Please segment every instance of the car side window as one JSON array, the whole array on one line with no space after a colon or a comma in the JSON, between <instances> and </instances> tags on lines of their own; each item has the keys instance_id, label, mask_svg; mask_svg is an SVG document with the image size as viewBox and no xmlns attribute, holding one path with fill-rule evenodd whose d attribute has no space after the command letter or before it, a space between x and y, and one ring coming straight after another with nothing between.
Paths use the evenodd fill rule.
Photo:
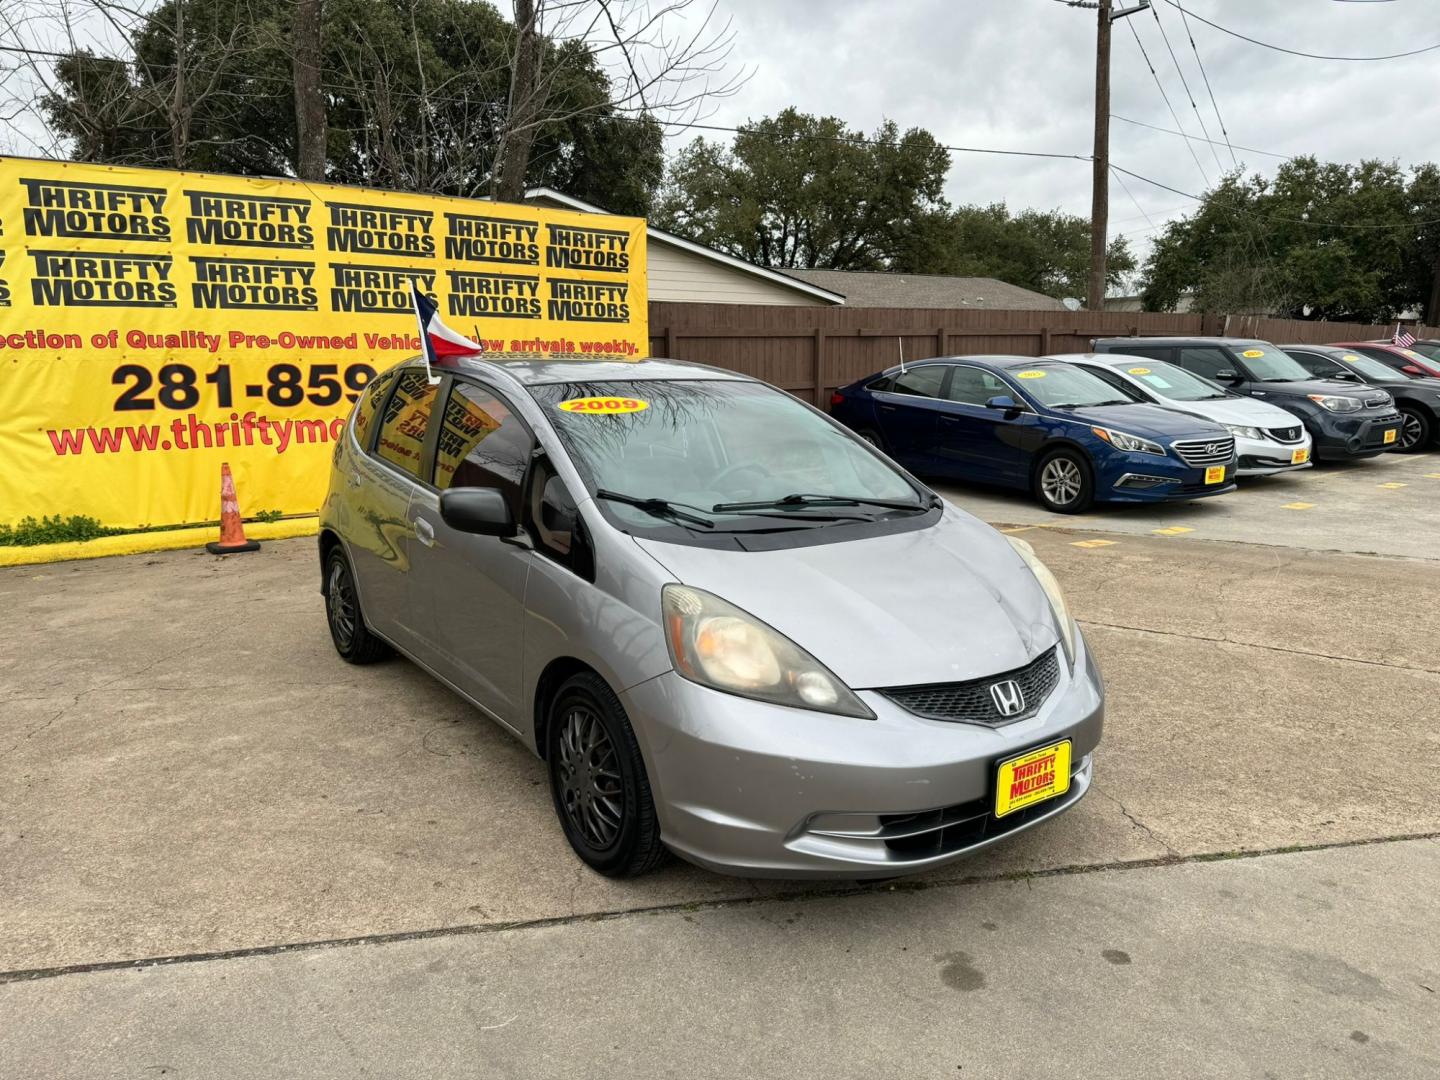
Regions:
<instances>
[{"instance_id":1,"label":"car side window","mask_svg":"<svg viewBox=\"0 0 1440 1080\"><path fill-rule=\"evenodd\" d=\"M1211 380L1217 380L1221 372L1240 374L1236 364L1223 349L1215 347L1187 347L1179 349L1179 365L1187 370Z\"/></svg>"},{"instance_id":2,"label":"car side window","mask_svg":"<svg viewBox=\"0 0 1440 1080\"><path fill-rule=\"evenodd\" d=\"M572 494L547 457L541 456L535 462L529 481L525 522L538 552L590 581L594 581L594 558L592 545Z\"/></svg>"},{"instance_id":3,"label":"car side window","mask_svg":"<svg viewBox=\"0 0 1440 1080\"><path fill-rule=\"evenodd\" d=\"M374 452L377 456L404 471L416 479L420 479L426 437L438 387L429 383L422 370L407 370L400 374L393 393L385 405Z\"/></svg>"},{"instance_id":4,"label":"car side window","mask_svg":"<svg viewBox=\"0 0 1440 1080\"><path fill-rule=\"evenodd\" d=\"M445 407L444 424L437 449L434 476L435 486L442 490L454 487L489 487L499 489L504 495L517 522L522 517L521 488L532 457L534 438L530 428L506 400L484 387L467 382L456 381Z\"/></svg>"},{"instance_id":5,"label":"car side window","mask_svg":"<svg viewBox=\"0 0 1440 1080\"><path fill-rule=\"evenodd\" d=\"M940 391L947 369L945 365L933 365L925 367L912 369L895 377L889 389L892 393L935 398L940 397Z\"/></svg>"},{"instance_id":6,"label":"car side window","mask_svg":"<svg viewBox=\"0 0 1440 1080\"><path fill-rule=\"evenodd\" d=\"M946 400L983 407L990 399L999 396L1013 396L1013 391L996 376L981 369L963 366L957 366L952 369L951 381L945 392Z\"/></svg>"},{"instance_id":7,"label":"car side window","mask_svg":"<svg viewBox=\"0 0 1440 1080\"><path fill-rule=\"evenodd\" d=\"M1327 358L1318 354L1291 350L1285 351L1311 374L1321 377L1326 377L1335 373L1337 366L1334 362Z\"/></svg>"},{"instance_id":8,"label":"car side window","mask_svg":"<svg viewBox=\"0 0 1440 1080\"><path fill-rule=\"evenodd\" d=\"M390 387L396 373L392 371L383 374L371 382L362 395L355 411L353 422L354 437L361 447L368 450L371 433L375 416Z\"/></svg>"}]
</instances>

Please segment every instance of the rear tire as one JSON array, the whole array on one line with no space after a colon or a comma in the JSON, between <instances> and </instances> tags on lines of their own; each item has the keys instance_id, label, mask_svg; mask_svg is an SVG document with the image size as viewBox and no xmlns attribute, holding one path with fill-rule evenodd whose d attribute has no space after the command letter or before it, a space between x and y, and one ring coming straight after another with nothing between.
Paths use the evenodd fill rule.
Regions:
<instances>
[{"instance_id":1,"label":"rear tire","mask_svg":"<svg viewBox=\"0 0 1440 1080\"><path fill-rule=\"evenodd\" d=\"M872 429L867 428L857 430L856 435L862 440L883 453L887 451L882 438L878 432Z\"/></svg>"},{"instance_id":2,"label":"rear tire","mask_svg":"<svg viewBox=\"0 0 1440 1080\"><path fill-rule=\"evenodd\" d=\"M390 656L391 648L368 630L362 612L352 570L343 550L337 545L327 557L325 567L325 602L327 621L335 648L342 659L351 664L362 665L373 663Z\"/></svg>"},{"instance_id":3,"label":"rear tire","mask_svg":"<svg viewBox=\"0 0 1440 1080\"><path fill-rule=\"evenodd\" d=\"M1087 458L1078 451L1067 447L1058 449L1046 455L1036 467L1033 483L1034 496L1046 508L1056 513L1073 514L1084 512L1094 503L1095 487L1093 470Z\"/></svg>"},{"instance_id":4,"label":"rear tire","mask_svg":"<svg viewBox=\"0 0 1440 1080\"><path fill-rule=\"evenodd\" d=\"M576 854L595 871L613 878L637 877L657 867L666 857L643 759L622 703L603 679L589 671L575 675L560 686L549 709L546 754L554 807L566 837Z\"/></svg>"},{"instance_id":5,"label":"rear tire","mask_svg":"<svg viewBox=\"0 0 1440 1080\"><path fill-rule=\"evenodd\" d=\"M1435 435L1434 425L1430 417L1420 410L1404 407L1399 409L1402 420L1401 427L1394 451L1398 453L1414 453L1428 449L1431 445Z\"/></svg>"}]
</instances>

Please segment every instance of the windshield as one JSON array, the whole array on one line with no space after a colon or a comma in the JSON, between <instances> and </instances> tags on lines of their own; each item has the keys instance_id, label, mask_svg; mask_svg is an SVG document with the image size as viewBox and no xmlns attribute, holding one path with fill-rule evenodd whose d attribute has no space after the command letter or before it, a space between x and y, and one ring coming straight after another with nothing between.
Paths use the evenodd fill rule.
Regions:
<instances>
[{"instance_id":1,"label":"windshield","mask_svg":"<svg viewBox=\"0 0 1440 1080\"><path fill-rule=\"evenodd\" d=\"M1059 408L1081 407L1108 404L1131 404L1131 399L1099 377L1075 366L1055 364L1007 370L1006 374L1017 380L1024 391L1043 405Z\"/></svg>"},{"instance_id":2,"label":"windshield","mask_svg":"<svg viewBox=\"0 0 1440 1080\"><path fill-rule=\"evenodd\" d=\"M1303 381L1313 378L1307 370L1290 356L1277 348L1263 343L1256 343L1237 350L1245 367L1255 380L1271 382L1282 381Z\"/></svg>"},{"instance_id":3,"label":"windshield","mask_svg":"<svg viewBox=\"0 0 1440 1080\"><path fill-rule=\"evenodd\" d=\"M1158 396L1171 400L1182 401L1195 401L1221 399L1230 395L1218 385L1168 362L1136 358L1133 362L1116 368L1145 386Z\"/></svg>"},{"instance_id":4,"label":"windshield","mask_svg":"<svg viewBox=\"0 0 1440 1080\"><path fill-rule=\"evenodd\" d=\"M707 532L808 527L840 521L853 522L929 508L929 500L894 468L841 428L783 392L758 383L726 380L640 380L532 386L530 390L545 410L592 495L599 493L605 510L627 526L648 527L678 523Z\"/></svg>"},{"instance_id":5,"label":"windshield","mask_svg":"<svg viewBox=\"0 0 1440 1080\"><path fill-rule=\"evenodd\" d=\"M1390 381L1408 380L1409 376L1398 370L1394 369L1371 357L1351 352L1344 352L1336 355L1341 362L1368 378Z\"/></svg>"},{"instance_id":6,"label":"windshield","mask_svg":"<svg viewBox=\"0 0 1440 1080\"><path fill-rule=\"evenodd\" d=\"M1427 359L1434 360L1440 359L1440 342L1422 341L1424 342L1417 342L1411 347L1412 351L1418 352Z\"/></svg>"}]
</instances>

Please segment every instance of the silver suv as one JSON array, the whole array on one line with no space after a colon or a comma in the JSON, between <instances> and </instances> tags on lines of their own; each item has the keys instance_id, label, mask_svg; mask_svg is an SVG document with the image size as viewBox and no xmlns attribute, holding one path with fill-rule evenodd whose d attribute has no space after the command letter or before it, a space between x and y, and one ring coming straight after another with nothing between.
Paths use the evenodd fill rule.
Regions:
<instances>
[{"instance_id":1,"label":"silver suv","mask_svg":"<svg viewBox=\"0 0 1440 1080\"><path fill-rule=\"evenodd\" d=\"M432 383L416 360L380 375L358 402L336 451L319 541L323 589L332 640L344 660L367 664L397 649L511 732L546 761L556 813L573 850L595 870L618 877L655 867L667 849L710 869L753 876L882 878L937 866L1070 808L1088 789L1104 711L1100 674L1052 576L1023 541L1006 537L949 504L821 412L766 384L729 372L674 362L486 360L464 361Z\"/></svg>"}]
</instances>

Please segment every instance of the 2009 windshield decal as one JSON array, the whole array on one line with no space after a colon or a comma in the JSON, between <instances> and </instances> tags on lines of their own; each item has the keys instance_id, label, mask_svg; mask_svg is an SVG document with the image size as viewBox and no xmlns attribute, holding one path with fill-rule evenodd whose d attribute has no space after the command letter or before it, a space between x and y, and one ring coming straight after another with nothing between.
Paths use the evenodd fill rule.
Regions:
<instances>
[{"instance_id":1,"label":"2009 windshield decal","mask_svg":"<svg viewBox=\"0 0 1440 1080\"><path fill-rule=\"evenodd\" d=\"M649 401L629 398L590 397L569 400L562 402L558 406L562 411L595 415L633 413L649 408Z\"/></svg>"}]
</instances>

